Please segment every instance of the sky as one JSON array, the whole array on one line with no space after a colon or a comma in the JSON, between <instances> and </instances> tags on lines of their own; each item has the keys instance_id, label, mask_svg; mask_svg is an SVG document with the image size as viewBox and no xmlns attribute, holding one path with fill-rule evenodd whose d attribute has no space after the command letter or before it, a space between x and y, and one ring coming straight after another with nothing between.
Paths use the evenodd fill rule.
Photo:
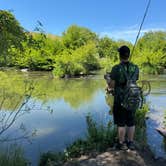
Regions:
<instances>
[{"instance_id":1,"label":"sky","mask_svg":"<svg viewBox=\"0 0 166 166\"><path fill-rule=\"evenodd\" d=\"M0 0L0 10L11 10L16 18L25 29L29 31L33 31L37 24L37 21L39 21L43 24L43 28L45 32L57 35L61 35L69 26L74 24L88 28L102 37L107 36L116 40L121 39L129 41L134 42L146 8L148 0ZM141 32L141 34L151 30L155 31L160 30L166 30L166 0L151 0L151 5Z\"/></svg>"}]
</instances>

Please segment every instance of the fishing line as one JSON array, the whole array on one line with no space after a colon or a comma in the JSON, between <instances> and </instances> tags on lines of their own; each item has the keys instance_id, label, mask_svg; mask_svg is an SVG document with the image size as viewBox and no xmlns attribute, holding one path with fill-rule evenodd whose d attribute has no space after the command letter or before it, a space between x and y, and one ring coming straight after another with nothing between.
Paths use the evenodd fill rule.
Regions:
<instances>
[{"instance_id":1,"label":"fishing line","mask_svg":"<svg viewBox=\"0 0 166 166\"><path fill-rule=\"evenodd\" d=\"M132 51L130 57L130 61L132 56L132 55L136 46L137 41L139 37L142 27L148 12L151 2L151 0L149 0L144 14L140 27L135 41Z\"/></svg>"}]
</instances>

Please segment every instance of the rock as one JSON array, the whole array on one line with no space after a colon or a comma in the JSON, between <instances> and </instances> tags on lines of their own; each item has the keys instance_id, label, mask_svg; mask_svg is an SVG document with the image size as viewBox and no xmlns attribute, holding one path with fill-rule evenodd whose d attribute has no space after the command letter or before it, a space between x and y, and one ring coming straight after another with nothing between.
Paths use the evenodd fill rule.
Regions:
<instances>
[{"instance_id":1,"label":"rock","mask_svg":"<svg viewBox=\"0 0 166 166\"><path fill-rule=\"evenodd\" d=\"M28 70L26 67L25 69L21 69L22 72L27 72Z\"/></svg>"},{"instance_id":2,"label":"rock","mask_svg":"<svg viewBox=\"0 0 166 166\"><path fill-rule=\"evenodd\" d=\"M105 152L99 154L98 153L96 157L92 157L92 155L90 154L86 156L82 156L79 158L73 160L71 164L71 162L66 163L64 166L156 166L160 165L161 166L165 166L166 161L164 160L156 160L151 156L151 152L148 150L147 149L143 151L139 150L133 150L135 151L130 150L126 151L112 150L110 148L108 152L108 150Z\"/></svg>"}]
</instances>

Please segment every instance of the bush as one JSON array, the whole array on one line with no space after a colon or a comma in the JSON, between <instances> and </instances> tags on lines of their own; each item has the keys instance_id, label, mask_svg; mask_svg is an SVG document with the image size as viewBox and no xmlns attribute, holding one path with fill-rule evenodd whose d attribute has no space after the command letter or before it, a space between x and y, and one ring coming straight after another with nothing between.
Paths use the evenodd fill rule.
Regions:
<instances>
[{"instance_id":1,"label":"bush","mask_svg":"<svg viewBox=\"0 0 166 166\"><path fill-rule=\"evenodd\" d=\"M55 59L55 63L53 72L55 76L62 77L66 76L64 75L75 76L83 74L88 74L93 70L99 69L100 66L99 65L97 57L98 56L96 51L97 51L94 44L93 43L89 43L75 50L66 50L61 53L61 54L56 56Z\"/></svg>"}]
</instances>

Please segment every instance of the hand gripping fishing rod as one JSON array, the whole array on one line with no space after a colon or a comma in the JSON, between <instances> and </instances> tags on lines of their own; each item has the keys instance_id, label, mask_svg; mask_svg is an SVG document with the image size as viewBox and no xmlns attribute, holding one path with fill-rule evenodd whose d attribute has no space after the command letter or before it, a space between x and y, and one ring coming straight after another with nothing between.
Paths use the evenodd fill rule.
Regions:
<instances>
[{"instance_id":1,"label":"hand gripping fishing rod","mask_svg":"<svg viewBox=\"0 0 166 166\"><path fill-rule=\"evenodd\" d=\"M144 14L142 21L140 25L140 26L136 39L132 50L130 56L130 61L131 59L133 54L138 40L142 27L148 12L151 2L151 0L149 0Z\"/></svg>"}]
</instances>

